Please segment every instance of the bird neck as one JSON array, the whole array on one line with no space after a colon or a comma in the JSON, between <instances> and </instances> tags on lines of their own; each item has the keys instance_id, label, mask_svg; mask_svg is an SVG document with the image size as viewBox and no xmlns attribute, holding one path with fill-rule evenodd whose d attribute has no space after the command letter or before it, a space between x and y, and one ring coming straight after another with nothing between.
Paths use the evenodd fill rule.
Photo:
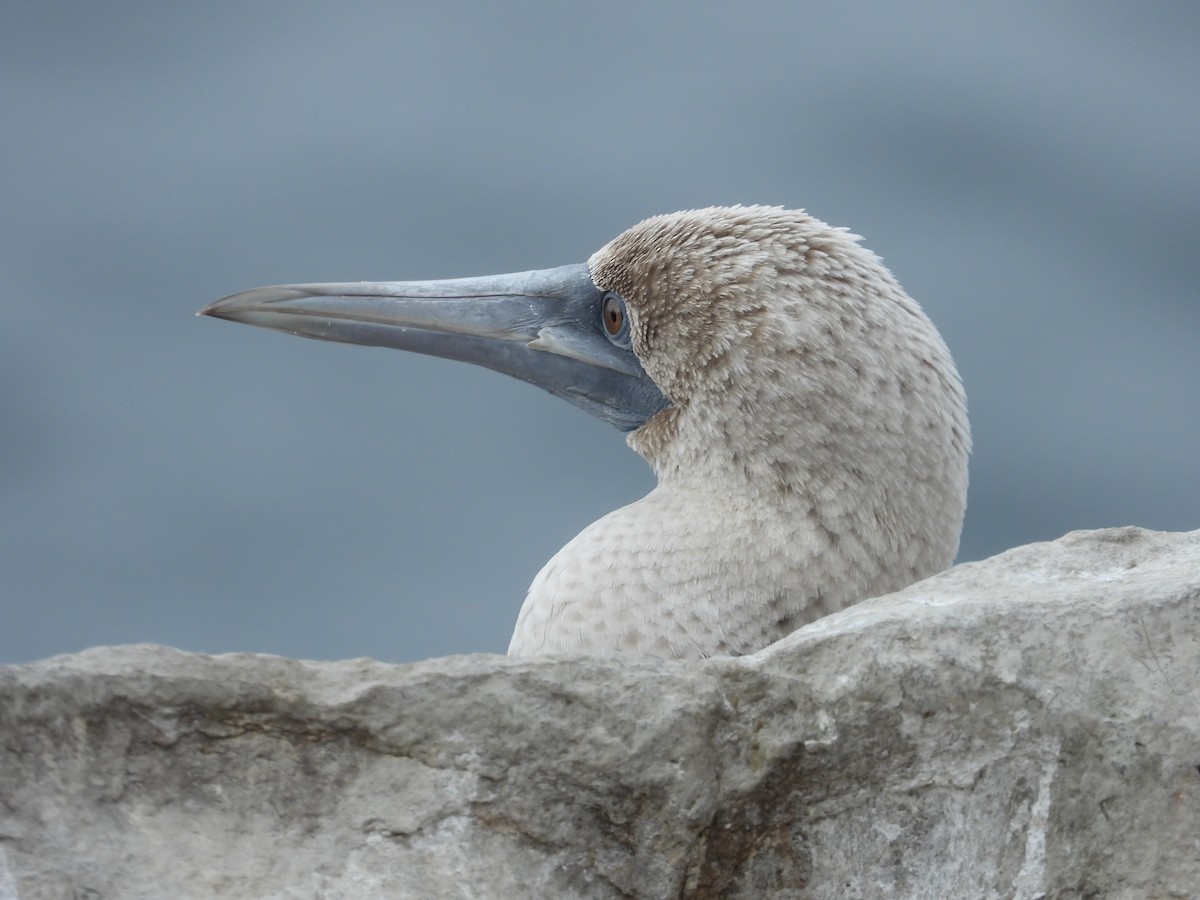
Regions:
<instances>
[{"instance_id":1,"label":"bird neck","mask_svg":"<svg viewBox=\"0 0 1200 900\"><path fill-rule=\"evenodd\" d=\"M949 565L957 550L966 490L966 440L953 417L932 416L932 424L918 431L931 436L929 442L914 441L885 421L855 409L849 401L837 406L841 419L818 405L792 412L777 428L775 419L743 419L737 432L704 417L704 409L669 408L628 437L628 444L651 464L659 481L659 492L701 505L730 522L736 518L778 522L780 534L798 530L818 535L815 545L822 554L850 539L864 544L865 556L854 563L871 568L876 558L889 571L897 561L913 580Z\"/></svg>"}]
</instances>

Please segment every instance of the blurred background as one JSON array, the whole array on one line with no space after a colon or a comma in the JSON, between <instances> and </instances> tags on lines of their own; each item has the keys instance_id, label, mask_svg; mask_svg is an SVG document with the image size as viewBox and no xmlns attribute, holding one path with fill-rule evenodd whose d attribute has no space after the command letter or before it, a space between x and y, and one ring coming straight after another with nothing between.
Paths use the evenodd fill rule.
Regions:
<instances>
[{"instance_id":1,"label":"blurred background","mask_svg":"<svg viewBox=\"0 0 1200 900\"><path fill-rule=\"evenodd\" d=\"M504 651L528 582L547 558L589 521L646 493L654 479L617 431L538 390L471 367L389 351L316 342L192 316L204 303L240 289L281 282L411 279L512 271L578 262L641 217L683 208L741 202L795 206L863 235L938 325L958 361L970 398L975 444L962 561L1080 529L1133 524L1170 531L1200 528L1200 255L1200 4L725 3L389 2L116 3L4 3L0 20L0 662L24 661L99 644L155 641L189 649L404 661L457 652Z\"/></svg>"}]
</instances>

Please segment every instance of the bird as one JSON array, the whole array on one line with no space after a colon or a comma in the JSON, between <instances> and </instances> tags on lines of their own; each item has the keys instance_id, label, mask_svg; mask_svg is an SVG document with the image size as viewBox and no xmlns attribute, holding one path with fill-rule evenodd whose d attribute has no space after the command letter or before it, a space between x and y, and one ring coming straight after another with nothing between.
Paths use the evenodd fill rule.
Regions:
<instances>
[{"instance_id":1,"label":"bird","mask_svg":"<svg viewBox=\"0 0 1200 900\"><path fill-rule=\"evenodd\" d=\"M512 656L614 652L680 660L753 654L814 620L867 598L891 593L950 566L957 553L965 510L971 440L963 385L946 344L930 320L860 237L796 209L738 204L648 217L611 240L582 264L511 274L446 280L282 285L248 290L216 301L198 313L318 339L397 348L477 364L536 385L614 425L652 468L658 483L646 496L593 522L552 557L531 582L507 651Z\"/></svg>"}]
</instances>

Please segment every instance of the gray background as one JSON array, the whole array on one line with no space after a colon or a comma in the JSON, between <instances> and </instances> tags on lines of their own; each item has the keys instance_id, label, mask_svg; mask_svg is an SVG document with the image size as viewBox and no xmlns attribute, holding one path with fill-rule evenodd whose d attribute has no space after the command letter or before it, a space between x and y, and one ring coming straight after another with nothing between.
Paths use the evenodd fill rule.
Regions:
<instances>
[{"instance_id":1,"label":"gray background","mask_svg":"<svg viewBox=\"0 0 1200 900\"><path fill-rule=\"evenodd\" d=\"M646 215L714 203L759 202L798 206L865 236L940 327L966 379L976 442L962 560L1081 528L1134 524L1160 529L1200 528L1200 303L1196 288L1200 198L1200 4L548 3L500 3L4 3L0 28L0 661L25 660L102 643L157 641L191 649L410 660L450 652L503 651L528 581L549 555L591 519L648 491L653 477L615 431L558 400L483 370L389 351L324 344L192 316L206 302L239 289L277 282L441 277L527 269L578 261Z\"/></svg>"}]
</instances>

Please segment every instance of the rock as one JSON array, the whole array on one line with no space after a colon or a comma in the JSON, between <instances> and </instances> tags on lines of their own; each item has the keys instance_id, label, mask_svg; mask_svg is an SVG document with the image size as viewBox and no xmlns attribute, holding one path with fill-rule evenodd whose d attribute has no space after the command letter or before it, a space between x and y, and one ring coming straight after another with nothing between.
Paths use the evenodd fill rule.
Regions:
<instances>
[{"instance_id":1,"label":"rock","mask_svg":"<svg viewBox=\"0 0 1200 900\"><path fill-rule=\"evenodd\" d=\"M678 664L612 657L521 659L471 655L395 667L367 660L315 663L252 655L205 656L154 646L103 648L0 671L0 898L460 898L1188 897L1200 890L1200 537L1128 529L1077 533L971 564L818 621L753 657Z\"/></svg>"}]
</instances>

